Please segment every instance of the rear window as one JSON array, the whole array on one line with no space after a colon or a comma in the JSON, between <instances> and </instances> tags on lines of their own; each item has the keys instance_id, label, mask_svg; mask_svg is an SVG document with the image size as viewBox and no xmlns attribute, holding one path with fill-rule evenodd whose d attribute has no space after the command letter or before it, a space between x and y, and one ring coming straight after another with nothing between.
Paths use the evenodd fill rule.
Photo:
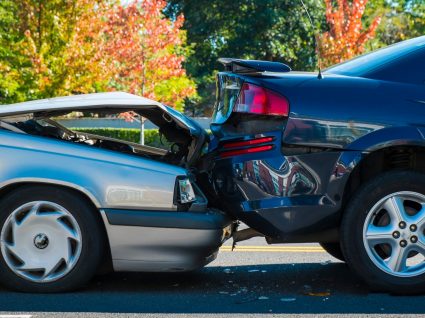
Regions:
<instances>
[{"instance_id":1,"label":"rear window","mask_svg":"<svg viewBox=\"0 0 425 318\"><path fill-rule=\"evenodd\" d=\"M396 60L391 62L385 66L376 70L372 71L371 73L366 75L367 77L381 80L398 82L416 84L425 84L425 47L424 49L414 53L410 54L405 58Z\"/></svg>"},{"instance_id":2,"label":"rear window","mask_svg":"<svg viewBox=\"0 0 425 318\"><path fill-rule=\"evenodd\" d=\"M384 48L358 57L343 63L335 65L325 70L326 73L336 74L350 76L363 76L367 74L370 74L374 71L382 68L386 65L394 63L406 58L407 60L413 54L419 51L424 51L425 47L425 36L420 37L398 43Z\"/></svg>"}]
</instances>

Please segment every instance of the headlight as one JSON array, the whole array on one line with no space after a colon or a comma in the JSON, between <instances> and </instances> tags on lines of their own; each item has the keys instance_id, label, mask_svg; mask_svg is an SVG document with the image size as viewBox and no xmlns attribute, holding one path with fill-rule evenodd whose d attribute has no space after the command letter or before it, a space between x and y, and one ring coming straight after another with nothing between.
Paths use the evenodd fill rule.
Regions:
<instances>
[{"instance_id":1,"label":"headlight","mask_svg":"<svg viewBox=\"0 0 425 318\"><path fill-rule=\"evenodd\" d=\"M196 197L192 186L189 180L190 179L185 178L183 179L178 179L179 193L178 199L179 203L184 204L192 202L196 200Z\"/></svg>"}]
</instances>

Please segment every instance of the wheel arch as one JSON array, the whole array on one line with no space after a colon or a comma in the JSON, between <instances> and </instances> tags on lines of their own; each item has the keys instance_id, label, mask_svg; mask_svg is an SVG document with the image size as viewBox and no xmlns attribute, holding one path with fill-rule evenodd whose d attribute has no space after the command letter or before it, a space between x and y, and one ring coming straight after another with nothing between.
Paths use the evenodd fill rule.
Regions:
<instances>
[{"instance_id":1,"label":"wheel arch","mask_svg":"<svg viewBox=\"0 0 425 318\"><path fill-rule=\"evenodd\" d=\"M93 212L97 212L96 216L101 225L102 232L105 237L105 253L104 255L105 259L102 266L99 270L101 273L110 271L112 267L112 258L108 235L105 222L100 211L100 205L95 196L86 189L72 183L48 179L29 178L25 179L20 179L10 180L0 185L0 200L10 193L26 186L54 186L71 192L78 196L87 203L91 207Z\"/></svg>"},{"instance_id":2,"label":"wheel arch","mask_svg":"<svg viewBox=\"0 0 425 318\"><path fill-rule=\"evenodd\" d=\"M0 185L0 199L9 193L22 187L31 185L50 186L56 186L70 191L84 198L86 202L90 204L94 210L99 211L100 206L99 202L93 194L89 191L75 184L67 182L49 179L31 178L21 178L17 179L9 180L1 184Z\"/></svg>"},{"instance_id":3,"label":"wheel arch","mask_svg":"<svg viewBox=\"0 0 425 318\"><path fill-rule=\"evenodd\" d=\"M407 170L425 173L425 144L421 144L419 141L414 143L397 143L397 142L378 145L374 146L371 151L363 153L360 160L355 164L345 184L344 188L342 204L343 210L355 192L359 189L361 185L381 174L389 171L398 170Z\"/></svg>"},{"instance_id":4,"label":"wheel arch","mask_svg":"<svg viewBox=\"0 0 425 318\"><path fill-rule=\"evenodd\" d=\"M359 186L384 172L392 170L412 170L425 172L425 164L418 163L418 156L425 160L425 139L424 134L419 127L402 125L385 127L374 131L355 140L345 148L339 159L335 168L335 175L339 175L341 184L338 182L337 187L343 188L342 195L342 212L345 206ZM332 190L341 194L341 190L333 189Z\"/></svg>"}]
</instances>

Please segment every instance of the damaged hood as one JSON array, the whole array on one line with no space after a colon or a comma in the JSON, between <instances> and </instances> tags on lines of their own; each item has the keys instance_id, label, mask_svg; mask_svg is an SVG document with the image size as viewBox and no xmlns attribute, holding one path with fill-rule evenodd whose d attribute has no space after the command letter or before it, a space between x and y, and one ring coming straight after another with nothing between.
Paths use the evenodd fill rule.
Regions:
<instances>
[{"instance_id":1,"label":"damaged hood","mask_svg":"<svg viewBox=\"0 0 425 318\"><path fill-rule=\"evenodd\" d=\"M177 111L158 102L132 94L120 92L111 92L107 93L100 93L69 96L38 100L7 105L0 106L0 119L11 119L39 117L48 117L64 115L71 112L109 111L120 110L123 112L131 110L148 119L164 131L168 131L168 135L173 134L180 129L190 136L199 139L205 139L207 135L204 129L193 120Z\"/></svg>"}]
</instances>

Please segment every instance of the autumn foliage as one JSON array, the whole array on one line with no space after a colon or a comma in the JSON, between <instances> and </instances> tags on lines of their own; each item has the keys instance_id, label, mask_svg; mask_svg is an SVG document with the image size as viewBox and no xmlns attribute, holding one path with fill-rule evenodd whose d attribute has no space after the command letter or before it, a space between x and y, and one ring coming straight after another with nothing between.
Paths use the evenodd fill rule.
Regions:
<instances>
[{"instance_id":1,"label":"autumn foliage","mask_svg":"<svg viewBox=\"0 0 425 318\"><path fill-rule=\"evenodd\" d=\"M0 49L0 98L5 102L14 102L23 100L102 91L120 90L142 95L181 109L185 98L195 95L195 83L188 78L183 67L185 48L185 31L181 30L184 19L181 15L173 21L164 17L162 12L167 4L165 0L153 0L133 1L124 5L120 0L75 0L71 1L51 0L22 0L19 5L10 0L6 0L0 4L0 11L11 12L6 20L0 16L0 40L5 37L2 32L14 32Z\"/></svg>"},{"instance_id":2,"label":"autumn foliage","mask_svg":"<svg viewBox=\"0 0 425 318\"><path fill-rule=\"evenodd\" d=\"M319 39L319 50L321 54L322 62L323 66L329 66L333 64L339 63L351 58L364 52L366 42L372 38L381 20L379 16L374 19L367 29L363 28L362 19L368 0L336 0L337 7L333 6L334 1L330 0L325 0L326 8L326 19L329 26L329 31L324 33Z\"/></svg>"},{"instance_id":3,"label":"autumn foliage","mask_svg":"<svg viewBox=\"0 0 425 318\"><path fill-rule=\"evenodd\" d=\"M185 38L185 34L181 29L184 20L182 15L178 16L174 22L162 17L162 12L166 5L166 0L146 0L142 1L135 1L126 6L117 6L107 12L103 31L104 41L102 53L113 64L114 72L109 88L127 91L154 99L158 99L167 104L174 105L181 109L182 97L194 95L195 91L193 83L188 79L182 65L184 61L182 50Z\"/></svg>"}]
</instances>

